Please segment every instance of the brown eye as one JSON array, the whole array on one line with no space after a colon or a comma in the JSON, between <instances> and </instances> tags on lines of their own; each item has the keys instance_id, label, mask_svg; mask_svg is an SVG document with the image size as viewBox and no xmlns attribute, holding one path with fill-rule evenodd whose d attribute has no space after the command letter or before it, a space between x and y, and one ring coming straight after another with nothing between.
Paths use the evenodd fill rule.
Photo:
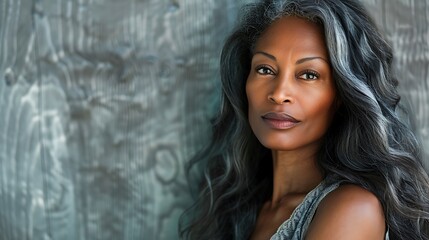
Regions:
<instances>
[{"instance_id":1,"label":"brown eye","mask_svg":"<svg viewBox=\"0 0 429 240\"><path fill-rule=\"evenodd\" d=\"M309 80L317 80L319 78L319 74L313 71L306 71L302 73L298 76L300 79Z\"/></svg>"},{"instance_id":2,"label":"brown eye","mask_svg":"<svg viewBox=\"0 0 429 240\"><path fill-rule=\"evenodd\" d=\"M273 71L268 67L265 66L261 66L256 69L256 70L259 74L264 75L274 75L274 71Z\"/></svg>"}]
</instances>

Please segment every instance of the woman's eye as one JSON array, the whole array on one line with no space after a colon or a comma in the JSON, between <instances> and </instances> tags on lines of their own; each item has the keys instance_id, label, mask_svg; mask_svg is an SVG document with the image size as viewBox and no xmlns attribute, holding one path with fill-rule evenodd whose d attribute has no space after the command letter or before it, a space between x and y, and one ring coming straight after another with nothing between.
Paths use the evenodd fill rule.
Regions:
<instances>
[{"instance_id":1,"label":"woman's eye","mask_svg":"<svg viewBox=\"0 0 429 240\"><path fill-rule=\"evenodd\" d=\"M259 74L264 75L273 75L274 73L270 68L262 66L263 67L258 67L256 70Z\"/></svg>"},{"instance_id":2,"label":"woman's eye","mask_svg":"<svg viewBox=\"0 0 429 240\"><path fill-rule=\"evenodd\" d=\"M319 74L315 73L317 72L307 71L309 72L305 72L300 75L299 74L299 78L306 80L315 80L319 78Z\"/></svg>"}]
</instances>

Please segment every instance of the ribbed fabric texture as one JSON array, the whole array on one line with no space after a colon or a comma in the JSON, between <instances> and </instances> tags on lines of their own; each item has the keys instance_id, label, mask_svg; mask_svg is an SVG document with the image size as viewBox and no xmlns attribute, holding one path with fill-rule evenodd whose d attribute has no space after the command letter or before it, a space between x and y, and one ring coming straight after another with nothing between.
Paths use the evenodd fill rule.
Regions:
<instances>
[{"instance_id":1,"label":"ribbed fabric texture","mask_svg":"<svg viewBox=\"0 0 429 240\"><path fill-rule=\"evenodd\" d=\"M336 181L328 180L326 179L310 192L306 196L301 204L299 204L292 214L289 219L284 222L278 229L276 233L271 237L271 240L300 240L304 239L306 233L316 211L321 201L331 192L336 189L340 186L341 182L340 180ZM389 235L387 231L385 238L385 240L389 240Z\"/></svg>"}]
</instances>

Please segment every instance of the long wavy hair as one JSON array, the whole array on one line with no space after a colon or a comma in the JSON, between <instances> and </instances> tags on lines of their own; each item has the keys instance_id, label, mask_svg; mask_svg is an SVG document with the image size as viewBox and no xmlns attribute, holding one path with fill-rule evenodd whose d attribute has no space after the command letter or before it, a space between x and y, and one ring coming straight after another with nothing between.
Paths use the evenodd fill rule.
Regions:
<instances>
[{"instance_id":1,"label":"long wavy hair","mask_svg":"<svg viewBox=\"0 0 429 240\"><path fill-rule=\"evenodd\" d=\"M354 0L266 0L246 6L240 23L227 40L222 51L220 64L221 72L222 93L220 110L213 124L212 142L191 161L189 170L198 165L204 169L200 179L200 190L195 204L182 215L179 228L181 237L187 239L248 239L254 228L259 210L263 203L272 195L272 170L271 151L263 146L255 137L248 123L248 105L245 90L246 80L250 70L252 51L256 41L272 22L284 16L292 15L304 18L319 24L323 27L335 84L341 104L325 137L318 155L318 163L325 175L336 175L346 181L361 186L375 194L382 204L391 239L429 239L429 179L423 166L418 142L409 127L398 118L397 109L400 98L396 90L397 82L392 75L391 66L393 53L390 46L383 38L361 4Z\"/></svg>"}]
</instances>

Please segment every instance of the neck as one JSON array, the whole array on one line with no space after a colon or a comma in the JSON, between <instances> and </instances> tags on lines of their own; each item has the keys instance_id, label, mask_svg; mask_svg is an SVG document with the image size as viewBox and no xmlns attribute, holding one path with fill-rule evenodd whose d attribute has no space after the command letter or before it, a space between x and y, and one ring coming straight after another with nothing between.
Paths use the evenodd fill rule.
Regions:
<instances>
[{"instance_id":1,"label":"neck","mask_svg":"<svg viewBox=\"0 0 429 240\"><path fill-rule=\"evenodd\" d=\"M316 156L317 150L313 151L307 151L278 151L274 150L272 151L273 161L273 193L271 202L273 206L278 204L286 198L291 197L304 196L318 185L322 181L323 177L322 173L317 165L317 160Z\"/></svg>"}]
</instances>

